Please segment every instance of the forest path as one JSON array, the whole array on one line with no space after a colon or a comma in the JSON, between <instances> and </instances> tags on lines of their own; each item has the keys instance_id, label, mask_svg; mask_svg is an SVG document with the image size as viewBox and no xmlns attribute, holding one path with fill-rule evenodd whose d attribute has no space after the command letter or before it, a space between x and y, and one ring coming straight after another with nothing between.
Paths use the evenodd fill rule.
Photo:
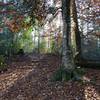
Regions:
<instances>
[{"instance_id":1,"label":"forest path","mask_svg":"<svg viewBox=\"0 0 100 100\"><path fill-rule=\"evenodd\" d=\"M50 80L54 72L58 69L59 69L59 65L60 61L57 56L51 55L38 55L32 56L34 55L29 55L29 56L18 58L11 62L8 66L8 71L2 74L0 74L0 100L100 100L100 70L88 69L86 69L86 73L85 77L87 77L87 79L93 78L94 79L95 77L95 82L99 84L97 86L89 83L83 84L84 83L74 82L51 82Z\"/></svg>"}]
</instances>

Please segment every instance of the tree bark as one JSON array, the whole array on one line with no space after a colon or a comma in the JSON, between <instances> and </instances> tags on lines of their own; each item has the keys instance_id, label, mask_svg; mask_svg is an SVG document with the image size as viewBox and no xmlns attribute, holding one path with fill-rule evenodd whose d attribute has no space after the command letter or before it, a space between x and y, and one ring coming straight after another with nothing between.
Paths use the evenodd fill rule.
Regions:
<instances>
[{"instance_id":1,"label":"tree bark","mask_svg":"<svg viewBox=\"0 0 100 100\"><path fill-rule=\"evenodd\" d=\"M70 7L71 21L71 35L72 39L71 37L72 45L76 46L75 47L75 53L80 53L81 51L81 39L79 30L78 26L77 13L76 7L75 0L71 0Z\"/></svg>"},{"instance_id":2,"label":"tree bark","mask_svg":"<svg viewBox=\"0 0 100 100\"><path fill-rule=\"evenodd\" d=\"M61 45L63 45L62 49L63 47L62 58L62 66L68 71L72 72L73 71L75 67L74 66L72 55L71 48L71 42L70 44L71 36L71 21L70 10L70 6L71 0L62 0L62 11L63 25L63 44Z\"/></svg>"}]
</instances>

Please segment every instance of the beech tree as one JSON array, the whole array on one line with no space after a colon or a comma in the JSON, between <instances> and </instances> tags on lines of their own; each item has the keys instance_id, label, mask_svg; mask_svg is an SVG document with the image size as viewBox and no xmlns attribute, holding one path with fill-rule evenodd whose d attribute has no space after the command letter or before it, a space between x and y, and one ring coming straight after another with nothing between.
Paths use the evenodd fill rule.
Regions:
<instances>
[{"instance_id":1,"label":"beech tree","mask_svg":"<svg viewBox=\"0 0 100 100\"><path fill-rule=\"evenodd\" d=\"M63 26L63 45L62 49L63 47L62 60L62 65L69 75L73 75L73 73L75 77L75 65L73 59L73 55L71 46L71 42L72 40L71 35L72 35L76 36L74 37L76 42L75 45L76 43L76 52L80 52L79 51L81 47L80 46L80 37L78 28L77 13L76 9L75 0L62 0L62 10ZM72 24L74 25L71 25Z\"/></svg>"},{"instance_id":2,"label":"beech tree","mask_svg":"<svg viewBox=\"0 0 100 100\"><path fill-rule=\"evenodd\" d=\"M72 60L72 56L71 52L72 54L71 49L70 42L71 28L71 23L70 10L70 6L71 0L62 0L62 11L63 25L63 48L62 59L62 63L65 69L70 70L72 71L74 68L74 66Z\"/></svg>"}]
</instances>

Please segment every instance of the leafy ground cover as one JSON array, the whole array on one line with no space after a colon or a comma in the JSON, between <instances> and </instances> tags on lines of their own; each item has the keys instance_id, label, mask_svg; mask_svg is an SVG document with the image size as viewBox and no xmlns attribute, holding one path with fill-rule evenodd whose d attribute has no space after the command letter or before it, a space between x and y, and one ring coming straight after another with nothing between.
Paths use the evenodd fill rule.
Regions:
<instances>
[{"instance_id":1,"label":"leafy ground cover","mask_svg":"<svg viewBox=\"0 0 100 100\"><path fill-rule=\"evenodd\" d=\"M56 71L57 70L59 69L60 60L58 56L52 55L29 55L27 56L26 56L14 58L11 60L9 62L7 66L8 66L8 70L5 72L0 74L0 100L100 100L100 70L96 69L86 68L86 73L83 78L87 81L85 82L75 82L71 81L67 82L55 82L51 81L51 78ZM91 83L90 81L91 79Z\"/></svg>"}]
</instances>

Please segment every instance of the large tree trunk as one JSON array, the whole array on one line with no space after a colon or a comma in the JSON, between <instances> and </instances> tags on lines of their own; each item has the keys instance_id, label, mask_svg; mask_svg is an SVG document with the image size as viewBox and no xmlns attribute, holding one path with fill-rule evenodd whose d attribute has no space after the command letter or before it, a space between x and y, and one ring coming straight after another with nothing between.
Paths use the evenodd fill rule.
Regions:
<instances>
[{"instance_id":1,"label":"large tree trunk","mask_svg":"<svg viewBox=\"0 0 100 100\"><path fill-rule=\"evenodd\" d=\"M62 49L63 47L62 60L62 66L68 71L72 72L74 69L75 68L74 65L72 57L71 46L70 39L71 41L71 21L70 10L70 6L71 0L62 0L62 11L63 25L63 45Z\"/></svg>"},{"instance_id":2,"label":"large tree trunk","mask_svg":"<svg viewBox=\"0 0 100 100\"><path fill-rule=\"evenodd\" d=\"M78 27L77 13L76 7L75 0L71 0L70 7L71 21L71 36L72 38L71 39L73 47L74 45L75 53L80 53L81 51L81 42L80 33Z\"/></svg>"}]
</instances>

